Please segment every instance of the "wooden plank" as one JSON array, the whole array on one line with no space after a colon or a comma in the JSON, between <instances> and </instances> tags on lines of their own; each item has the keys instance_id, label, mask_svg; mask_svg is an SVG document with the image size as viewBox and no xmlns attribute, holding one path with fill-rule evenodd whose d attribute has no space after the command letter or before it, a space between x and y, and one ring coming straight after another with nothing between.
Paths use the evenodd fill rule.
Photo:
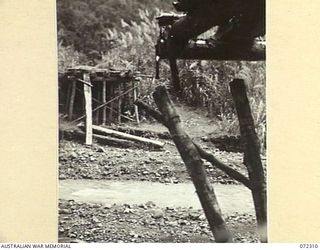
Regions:
<instances>
[{"instance_id":1,"label":"wooden plank","mask_svg":"<svg viewBox=\"0 0 320 250\"><path fill-rule=\"evenodd\" d=\"M138 106L136 105L134 105L135 113L136 121L138 126L140 125L139 116ZM136 102L137 98L137 91L135 87L135 83L133 81L132 85L133 91L133 99L134 103Z\"/></svg>"},{"instance_id":2,"label":"wooden plank","mask_svg":"<svg viewBox=\"0 0 320 250\"><path fill-rule=\"evenodd\" d=\"M76 82L74 79L71 84L71 88L70 99L68 114L68 119L71 121L73 117L74 103L76 91Z\"/></svg>"},{"instance_id":3,"label":"wooden plank","mask_svg":"<svg viewBox=\"0 0 320 250\"><path fill-rule=\"evenodd\" d=\"M150 145L156 148L161 148L165 145L162 142L141 137L128 134L114 130L94 125L92 127L94 132L98 134L104 134L102 135L112 136L121 139L129 140L130 141L134 141L140 143L147 144L145 145Z\"/></svg>"},{"instance_id":4,"label":"wooden plank","mask_svg":"<svg viewBox=\"0 0 320 250\"><path fill-rule=\"evenodd\" d=\"M85 117L86 115L85 124L85 134L86 132L85 139L85 144L88 145L92 145L92 137L93 133L92 128L92 91L91 87L86 84L84 84L84 89L85 109ZM87 82L90 82L90 77L89 73L84 73L83 76L83 80Z\"/></svg>"},{"instance_id":5,"label":"wooden plank","mask_svg":"<svg viewBox=\"0 0 320 250\"><path fill-rule=\"evenodd\" d=\"M107 99L106 98L106 94L107 90L106 81L104 80L102 84L102 103L105 103ZM102 125L106 125L107 113L107 106L105 106L102 111Z\"/></svg>"},{"instance_id":6,"label":"wooden plank","mask_svg":"<svg viewBox=\"0 0 320 250\"><path fill-rule=\"evenodd\" d=\"M135 142L121 139L108 136L100 135L93 134L93 138L99 143L105 145L113 146L117 147L130 148L128 147L134 148L138 147L143 148L143 145L138 145ZM81 139L85 137L85 133L81 131L73 131L73 133ZM81 125L80 128L82 129Z\"/></svg>"}]
</instances>

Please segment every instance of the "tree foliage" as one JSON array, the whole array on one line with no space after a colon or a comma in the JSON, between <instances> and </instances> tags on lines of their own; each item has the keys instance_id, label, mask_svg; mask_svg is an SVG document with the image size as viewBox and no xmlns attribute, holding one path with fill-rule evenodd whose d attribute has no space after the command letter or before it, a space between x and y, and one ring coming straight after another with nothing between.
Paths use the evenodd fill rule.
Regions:
<instances>
[{"instance_id":1,"label":"tree foliage","mask_svg":"<svg viewBox=\"0 0 320 250\"><path fill-rule=\"evenodd\" d=\"M140 19L138 11L140 9L145 9L154 14L156 7L166 10L172 10L171 1L157 0L150 1L146 0L57 0L57 13L58 35L58 40L61 41L63 46L74 46L75 50L83 53L90 57L99 58L112 47L113 41L108 39L106 36L106 30L111 28L120 29L122 20L128 24L137 23Z\"/></svg>"}]
</instances>

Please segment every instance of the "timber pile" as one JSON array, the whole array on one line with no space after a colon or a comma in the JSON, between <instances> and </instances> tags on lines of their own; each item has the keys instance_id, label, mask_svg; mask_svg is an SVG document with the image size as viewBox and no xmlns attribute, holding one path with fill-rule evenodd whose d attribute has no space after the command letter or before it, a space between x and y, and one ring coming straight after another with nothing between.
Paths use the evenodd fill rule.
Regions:
<instances>
[{"instance_id":1,"label":"timber pile","mask_svg":"<svg viewBox=\"0 0 320 250\"><path fill-rule=\"evenodd\" d=\"M121 132L111 129L95 125L92 126L93 133L93 137L98 143L106 145L127 148L132 147L156 149L160 149L164 147L164 143L159 141L138 136L129 134L127 133ZM85 127L82 124L78 126L82 131L74 131L76 136L84 138L85 134L83 131L85 131Z\"/></svg>"}]
</instances>

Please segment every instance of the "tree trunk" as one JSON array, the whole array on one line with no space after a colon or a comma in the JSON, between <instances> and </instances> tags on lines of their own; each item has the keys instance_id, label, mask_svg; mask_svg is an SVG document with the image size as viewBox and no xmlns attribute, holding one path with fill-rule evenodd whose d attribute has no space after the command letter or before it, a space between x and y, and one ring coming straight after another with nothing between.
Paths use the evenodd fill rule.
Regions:
<instances>
[{"instance_id":1,"label":"tree trunk","mask_svg":"<svg viewBox=\"0 0 320 250\"><path fill-rule=\"evenodd\" d=\"M253 198L260 237L261 242L267 242L267 204L266 181L260 155L260 146L258 137L255 130L255 126L246 92L244 80L240 79L235 79L230 84L231 93L235 104L239 121L241 136L245 146L244 157L244 161L247 168L251 185L252 194Z\"/></svg>"},{"instance_id":2,"label":"tree trunk","mask_svg":"<svg viewBox=\"0 0 320 250\"><path fill-rule=\"evenodd\" d=\"M163 116L165 123L169 130L175 144L185 164L194 184L201 204L211 229L215 238L216 242L232 242L232 237L222 216L220 208L216 198L214 190L212 186L208 181L203 163L196 147L188 135L183 131L180 119L172 103L169 98L165 87L161 86L156 89L153 95L156 103Z\"/></svg>"}]
</instances>

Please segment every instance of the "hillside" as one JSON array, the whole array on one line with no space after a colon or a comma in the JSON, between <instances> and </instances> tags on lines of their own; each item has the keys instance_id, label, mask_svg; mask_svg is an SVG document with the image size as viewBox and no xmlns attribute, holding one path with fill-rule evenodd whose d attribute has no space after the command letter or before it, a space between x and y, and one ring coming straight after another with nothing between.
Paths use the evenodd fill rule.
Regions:
<instances>
[{"instance_id":1,"label":"hillside","mask_svg":"<svg viewBox=\"0 0 320 250\"><path fill-rule=\"evenodd\" d=\"M140 19L138 10L145 10L149 11L151 15L158 9L165 11L174 11L170 0L156 0L152 1L144 0L57 0L57 14L58 36L58 41L62 43L63 46L68 46L72 45L76 51L81 52L87 55L95 51L105 51L110 48L111 44L107 40L105 36L107 29L114 28L118 29L121 28L121 20L123 20L127 23L138 22L139 24Z\"/></svg>"}]
</instances>

